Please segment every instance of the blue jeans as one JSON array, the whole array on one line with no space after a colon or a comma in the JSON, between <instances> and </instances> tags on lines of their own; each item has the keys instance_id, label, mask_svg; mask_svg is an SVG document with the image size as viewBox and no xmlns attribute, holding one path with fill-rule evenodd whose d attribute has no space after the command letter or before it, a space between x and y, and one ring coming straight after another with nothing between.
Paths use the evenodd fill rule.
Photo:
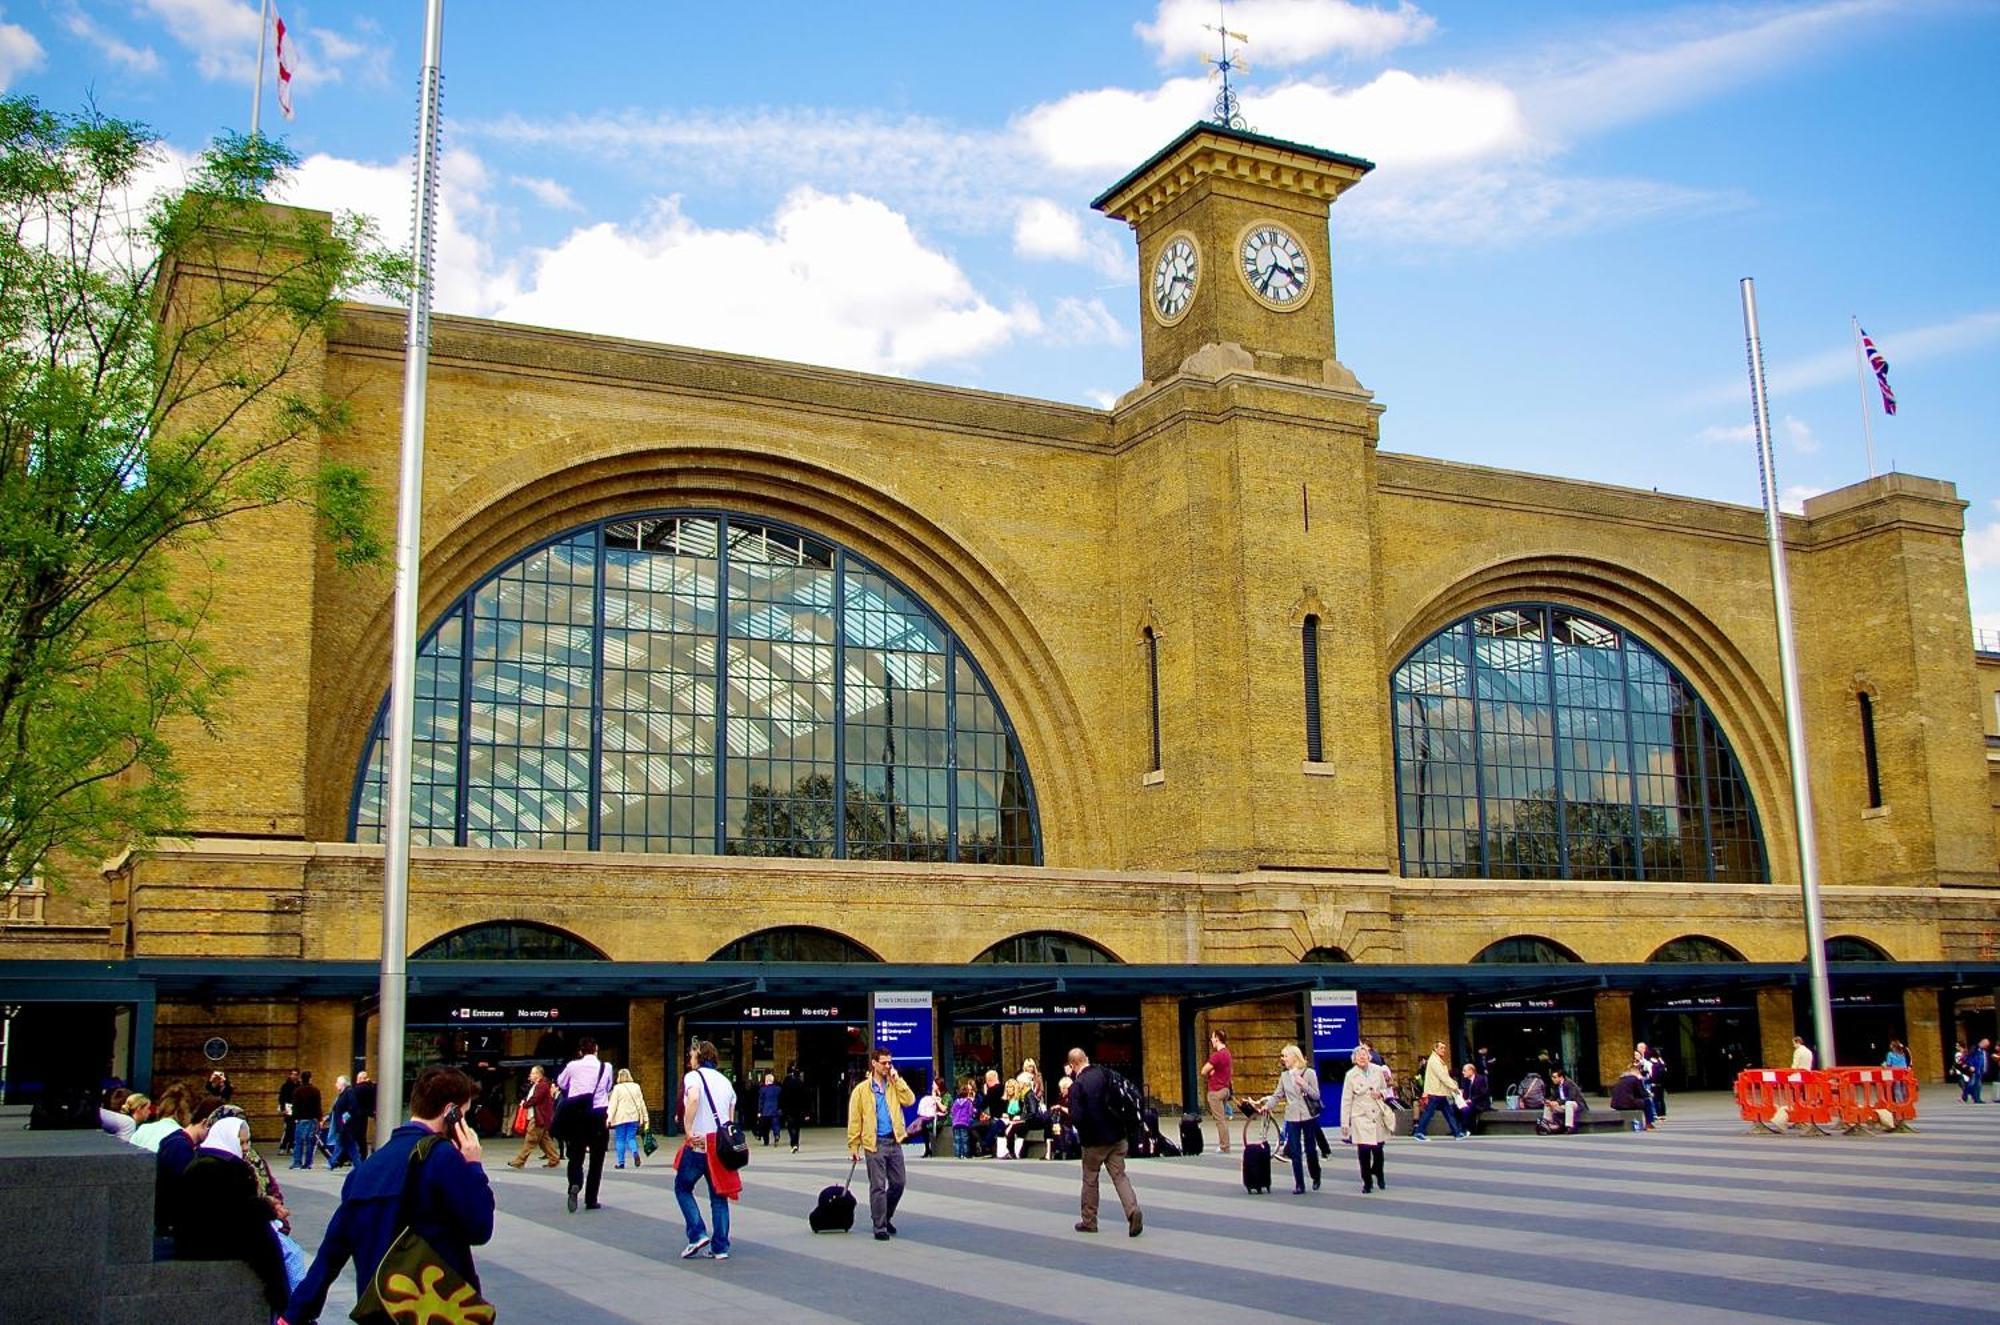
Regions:
<instances>
[{"instance_id":1,"label":"blue jeans","mask_svg":"<svg viewBox=\"0 0 2000 1325\"><path fill-rule=\"evenodd\" d=\"M344 1162L352 1162L359 1159L358 1147L347 1132L339 1126L335 1126L332 1130L331 1154L330 1167L337 1167Z\"/></svg>"},{"instance_id":2,"label":"blue jeans","mask_svg":"<svg viewBox=\"0 0 2000 1325\"><path fill-rule=\"evenodd\" d=\"M684 1218L688 1243L693 1243L710 1231L703 1224L699 1208L692 1194L697 1182L709 1182L711 1215L714 1229L710 1252L719 1254L730 1251L730 1217L728 1200L715 1192L708 1175L708 1156L688 1146L682 1149L677 1162L674 1188L676 1198Z\"/></svg>"},{"instance_id":3,"label":"blue jeans","mask_svg":"<svg viewBox=\"0 0 2000 1325\"><path fill-rule=\"evenodd\" d=\"M1425 1096L1424 1104L1412 1133L1419 1136L1426 1135L1430 1119L1439 1114L1443 1114L1454 1137L1464 1134L1455 1110L1451 1107L1449 1096Z\"/></svg>"},{"instance_id":4,"label":"blue jeans","mask_svg":"<svg viewBox=\"0 0 2000 1325\"><path fill-rule=\"evenodd\" d=\"M1285 1122L1282 1132L1284 1153L1289 1158L1294 1176L1295 1190L1304 1190L1308 1168L1313 1186L1317 1188L1321 1180L1320 1159L1309 1122Z\"/></svg>"},{"instance_id":5,"label":"blue jeans","mask_svg":"<svg viewBox=\"0 0 2000 1325\"><path fill-rule=\"evenodd\" d=\"M635 1161L640 1157L640 1149L637 1137L639 1126L637 1121L616 1124L612 1129L615 1158L615 1163L620 1167L624 1166L629 1152Z\"/></svg>"},{"instance_id":6,"label":"blue jeans","mask_svg":"<svg viewBox=\"0 0 2000 1325\"><path fill-rule=\"evenodd\" d=\"M294 1126L294 1142L292 1154L292 1167L306 1169L311 1169L314 1154L317 1132L317 1121L309 1119L296 1119Z\"/></svg>"},{"instance_id":7,"label":"blue jeans","mask_svg":"<svg viewBox=\"0 0 2000 1325\"><path fill-rule=\"evenodd\" d=\"M1961 1101L1968 1100L1975 1103L1983 1102L1981 1097L1983 1084L1979 1073L1968 1071L1962 1084L1961 1095Z\"/></svg>"}]
</instances>

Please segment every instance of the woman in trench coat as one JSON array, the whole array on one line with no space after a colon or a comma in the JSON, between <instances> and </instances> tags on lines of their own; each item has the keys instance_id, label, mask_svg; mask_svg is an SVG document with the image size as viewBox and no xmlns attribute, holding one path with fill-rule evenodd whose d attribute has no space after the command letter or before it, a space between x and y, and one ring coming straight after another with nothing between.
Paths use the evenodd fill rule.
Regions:
<instances>
[{"instance_id":1,"label":"woman in trench coat","mask_svg":"<svg viewBox=\"0 0 2000 1325\"><path fill-rule=\"evenodd\" d=\"M1384 1142L1393 1129L1393 1116L1386 1102L1389 1083L1385 1069L1373 1063L1370 1049L1363 1045L1354 1052L1354 1064L1344 1078L1340 1114L1342 1140L1355 1146L1364 1194L1372 1192L1376 1186L1386 1187L1383 1164Z\"/></svg>"}]
</instances>

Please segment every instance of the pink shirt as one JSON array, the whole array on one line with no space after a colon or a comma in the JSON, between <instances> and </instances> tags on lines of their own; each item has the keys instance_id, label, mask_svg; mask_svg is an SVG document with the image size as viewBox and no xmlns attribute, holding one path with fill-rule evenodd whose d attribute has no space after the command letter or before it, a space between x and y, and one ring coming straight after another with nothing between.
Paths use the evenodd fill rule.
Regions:
<instances>
[{"instance_id":1,"label":"pink shirt","mask_svg":"<svg viewBox=\"0 0 2000 1325\"><path fill-rule=\"evenodd\" d=\"M574 1095L580 1096L588 1093L594 1095L592 1109L608 1109L610 1091L613 1083L613 1075L595 1055L587 1055L569 1063L557 1078L556 1085L561 1096L565 1098Z\"/></svg>"}]
</instances>

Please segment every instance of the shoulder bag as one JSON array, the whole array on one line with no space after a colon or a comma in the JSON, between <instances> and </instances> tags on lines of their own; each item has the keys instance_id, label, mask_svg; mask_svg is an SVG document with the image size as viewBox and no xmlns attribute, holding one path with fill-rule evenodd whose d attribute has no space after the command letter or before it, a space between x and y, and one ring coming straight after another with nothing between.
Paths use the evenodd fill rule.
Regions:
<instances>
[{"instance_id":1,"label":"shoulder bag","mask_svg":"<svg viewBox=\"0 0 2000 1325\"><path fill-rule=\"evenodd\" d=\"M704 1095L717 1126L714 1143L718 1160L724 1168L733 1171L740 1170L750 1162L750 1149L739 1125L732 1119L724 1119L717 1110L706 1080L705 1070L697 1067L696 1074L701 1083Z\"/></svg>"},{"instance_id":2,"label":"shoulder bag","mask_svg":"<svg viewBox=\"0 0 2000 1325\"><path fill-rule=\"evenodd\" d=\"M421 1321L428 1325L493 1325L495 1309L407 1222L412 1191L430 1152L445 1138L434 1134L419 1141L412 1152L397 1213L398 1234L374 1272L349 1316L361 1325L393 1325Z\"/></svg>"},{"instance_id":3,"label":"shoulder bag","mask_svg":"<svg viewBox=\"0 0 2000 1325\"><path fill-rule=\"evenodd\" d=\"M590 1090L581 1094L566 1094L558 1103L551 1127L552 1133L567 1143L573 1140L587 1141L589 1136L588 1119L595 1110L596 1088L608 1073L608 1065L600 1062L600 1076Z\"/></svg>"}]
</instances>

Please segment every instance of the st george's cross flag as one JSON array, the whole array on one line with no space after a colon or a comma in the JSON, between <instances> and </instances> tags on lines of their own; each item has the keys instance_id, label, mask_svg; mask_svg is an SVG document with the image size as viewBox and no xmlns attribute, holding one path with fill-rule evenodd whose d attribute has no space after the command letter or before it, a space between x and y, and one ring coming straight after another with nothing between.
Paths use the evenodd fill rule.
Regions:
<instances>
[{"instance_id":1,"label":"st george's cross flag","mask_svg":"<svg viewBox=\"0 0 2000 1325\"><path fill-rule=\"evenodd\" d=\"M288 121L294 118L291 89L293 75L292 64L292 49L288 39L287 27L281 17L275 19L275 38L279 108Z\"/></svg>"},{"instance_id":2,"label":"st george's cross flag","mask_svg":"<svg viewBox=\"0 0 2000 1325\"><path fill-rule=\"evenodd\" d=\"M1878 383L1885 413L1892 416L1897 413L1897 401L1888 379L1889 363L1863 329L1860 333L1864 353Z\"/></svg>"}]
</instances>

